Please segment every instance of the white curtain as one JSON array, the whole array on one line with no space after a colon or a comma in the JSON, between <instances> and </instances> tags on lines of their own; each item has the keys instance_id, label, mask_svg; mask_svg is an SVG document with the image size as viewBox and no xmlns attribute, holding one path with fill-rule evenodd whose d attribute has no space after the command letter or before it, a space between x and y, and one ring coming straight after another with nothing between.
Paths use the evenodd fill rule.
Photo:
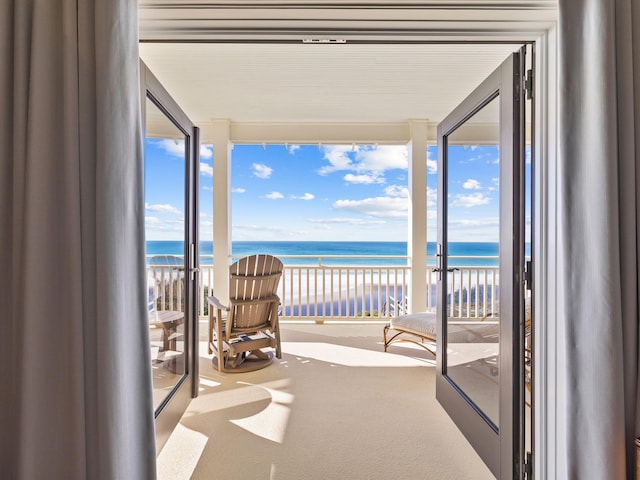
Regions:
<instances>
[{"instance_id":1,"label":"white curtain","mask_svg":"<svg viewBox=\"0 0 640 480\"><path fill-rule=\"evenodd\" d=\"M0 479L147 479L155 477L155 448L148 333L145 325L143 199L137 18L137 2L129 0L0 0Z\"/></svg>"},{"instance_id":2,"label":"white curtain","mask_svg":"<svg viewBox=\"0 0 640 480\"><path fill-rule=\"evenodd\" d=\"M559 120L560 222L562 270L563 321L566 326L567 404L558 417L567 421L567 451L557 454L567 459L567 478L614 479L634 478L635 464L633 440L638 432L638 328L640 208L640 3L636 0L560 0L559 39Z\"/></svg>"}]
</instances>

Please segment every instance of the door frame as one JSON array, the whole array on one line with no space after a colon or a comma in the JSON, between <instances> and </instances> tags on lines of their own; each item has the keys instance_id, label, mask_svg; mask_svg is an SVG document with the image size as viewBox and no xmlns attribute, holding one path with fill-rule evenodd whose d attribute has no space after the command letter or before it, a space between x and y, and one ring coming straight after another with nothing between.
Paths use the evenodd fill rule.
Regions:
<instances>
[{"instance_id":1,"label":"door frame","mask_svg":"<svg viewBox=\"0 0 640 480\"><path fill-rule=\"evenodd\" d=\"M185 136L185 150L187 154L185 173L185 250L184 254L185 308L184 336L185 373L163 403L154 411L156 434L156 453L158 454L179 422L191 400L197 396L199 384L198 360L199 356L198 329L198 283L199 279L198 222L199 200L198 196L199 180L199 130L144 63L140 60L140 77L142 124L143 139L146 138L146 99L150 99Z\"/></svg>"},{"instance_id":2,"label":"door frame","mask_svg":"<svg viewBox=\"0 0 640 480\"><path fill-rule=\"evenodd\" d=\"M534 127L537 133L532 144L534 165L532 172L534 201L532 222L533 234L532 256L536 257L536 269L533 279L535 294L532 307L536 320L536 327L533 331L533 355L535 359L533 386L536 393L533 429L535 433L534 440L533 472L540 478L560 478L566 471L566 459L556 453L563 448L568 429L558 418L567 400L565 381L557 367L563 363L563 353L560 345L564 332L564 324L555 320L563 318L558 297L558 287L560 275L555 233L558 220L557 201L561 187L558 182L557 153L559 134L557 129L558 115L558 41L557 23L531 36L528 31L520 35L511 32L505 37L500 37L500 41L512 43L532 43L536 48L534 86L534 106L536 113ZM458 33L465 41L484 44L496 42L495 36L482 32L462 30ZM438 36L430 40L450 44L451 37ZM385 44L385 37L377 39ZM368 41L376 41L375 35Z\"/></svg>"}]
</instances>

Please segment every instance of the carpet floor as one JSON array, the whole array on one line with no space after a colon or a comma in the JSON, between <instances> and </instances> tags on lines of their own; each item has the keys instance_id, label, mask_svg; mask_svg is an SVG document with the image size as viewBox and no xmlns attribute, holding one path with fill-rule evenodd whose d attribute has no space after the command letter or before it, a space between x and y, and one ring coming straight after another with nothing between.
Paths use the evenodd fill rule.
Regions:
<instances>
[{"instance_id":1,"label":"carpet floor","mask_svg":"<svg viewBox=\"0 0 640 480\"><path fill-rule=\"evenodd\" d=\"M263 370L240 374L220 374L211 367L211 357L206 355L206 343L201 343L200 374L201 378L199 398L194 399L158 457L158 480L198 479L265 480L401 479L406 480L432 479L477 480L494 478L435 398L435 362L431 353L410 344L400 344L383 353L381 324L291 324L282 324L283 356Z\"/></svg>"}]
</instances>

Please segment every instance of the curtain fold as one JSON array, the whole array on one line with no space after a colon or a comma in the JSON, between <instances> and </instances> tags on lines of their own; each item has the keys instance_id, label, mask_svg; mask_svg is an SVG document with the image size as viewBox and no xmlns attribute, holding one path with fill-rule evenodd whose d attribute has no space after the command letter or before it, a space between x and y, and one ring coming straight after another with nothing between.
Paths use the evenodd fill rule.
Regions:
<instances>
[{"instance_id":1,"label":"curtain fold","mask_svg":"<svg viewBox=\"0 0 640 480\"><path fill-rule=\"evenodd\" d=\"M561 252L563 277L560 282L563 290L562 321L566 327L567 403L563 417L567 422L567 452L557 452L567 459L567 478L591 478L614 479L635 478L634 438L638 431L638 362L639 230L640 94L640 37L639 6L635 0L559 0L559 130L560 194L559 219L562 238Z\"/></svg>"},{"instance_id":2,"label":"curtain fold","mask_svg":"<svg viewBox=\"0 0 640 480\"><path fill-rule=\"evenodd\" d=\"M1 0L0 5L0 93L3 106L0 115L0 262L4 269L0 281L0 306L2 313L0 340L0 478L139 479L155 478L155 443L149 345L145 297L143 184L137 24L137 3L126 0Z\"/></svg>"}]
</instances>

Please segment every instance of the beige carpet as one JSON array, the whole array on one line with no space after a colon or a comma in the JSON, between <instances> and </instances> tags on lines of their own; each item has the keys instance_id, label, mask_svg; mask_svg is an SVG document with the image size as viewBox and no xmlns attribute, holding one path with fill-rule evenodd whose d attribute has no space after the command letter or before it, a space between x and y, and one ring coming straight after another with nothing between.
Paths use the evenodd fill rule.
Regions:
<instances>
[{"instance_id":1,"label":"beige carpet","mask_svg":"<svg viewBox=\"0 0 640 480\"><path fill-rule=\"evenodd\" d=\"M201 390L158 457L158 479L163 480L198 479L260 480L403 479L470 479L477 480L494 478L435 399L435 367L433 357L426 351L408 344L391 347L389 354L382 351L382 324L283 324L283 357L261 371L242 374L220 374L211 367L205 344L201 343Z\"/></svg>"}]
</instances>

